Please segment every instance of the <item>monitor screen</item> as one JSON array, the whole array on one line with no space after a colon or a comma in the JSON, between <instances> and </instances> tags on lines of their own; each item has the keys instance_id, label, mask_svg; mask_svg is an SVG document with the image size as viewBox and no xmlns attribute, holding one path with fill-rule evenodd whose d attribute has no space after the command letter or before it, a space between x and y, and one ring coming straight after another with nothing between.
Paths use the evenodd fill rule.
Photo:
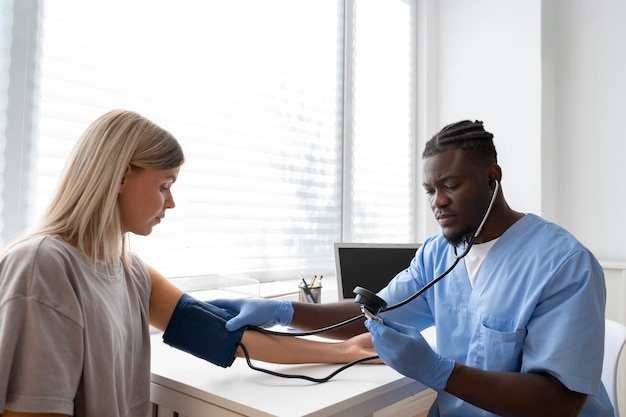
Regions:
<instances>
[{"instance_id":1,"label":"monitor screen","mask_svg":"<svg viewBox=\"0 0 626 417\"><path fill-rule=\"evenodd\" d=\"M355 295L353 291L355 287L360 286L374 292L378 292L398 273L407 268L421 244L416 243L406 244L391 244L355 243L338 242L334 244L334 248L337 278L338 296L339 300L354 299Z\"/></svg>"}]
</instances>

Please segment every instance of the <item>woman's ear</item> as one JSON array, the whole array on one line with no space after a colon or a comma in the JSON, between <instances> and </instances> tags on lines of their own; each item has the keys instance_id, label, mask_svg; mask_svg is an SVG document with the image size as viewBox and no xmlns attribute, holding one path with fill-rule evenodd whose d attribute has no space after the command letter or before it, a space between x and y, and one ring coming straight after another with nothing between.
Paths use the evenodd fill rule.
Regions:
<instances>
[{"instance_id":1,"label":"woman's ear","mask_svg":"<svg viewBox=\"0 0 626 417\"><path fill-rule=\"evenodd\" d=\"M126 183L126 179L128 175L129 175L131 171L131 168L130 163L126 168L120 185L122 186Z\"/></svg>"}]
</instances>

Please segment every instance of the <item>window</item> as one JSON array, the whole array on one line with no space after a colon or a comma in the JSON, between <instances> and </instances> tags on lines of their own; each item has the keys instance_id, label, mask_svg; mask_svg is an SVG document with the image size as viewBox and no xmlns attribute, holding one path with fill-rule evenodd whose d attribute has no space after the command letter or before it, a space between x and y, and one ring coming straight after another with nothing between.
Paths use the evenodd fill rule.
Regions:
<instances>
[{"instance_id":1,"label":"window","mask_svg":"<svg viewBox=\"0 0 626 417\"><path fill-rule=\"evenodd\" d=\"M415 234L414 210L415 206L415 141L414 126L415 110L414 97L415 93L414 32L414 12L404 1L356 1L352 25L354 30L351 66L348 70L354 85L349 86L347 96L352 102L351 113L346 115L347 121L351 126L345 137L347 180L345 192L349 193L345 203L346 221L344 227L344 240L358 242L392 242L399 243L412 242Z\"/></svg>"},{"instance_id":2,"label":"window","mask_svg":"<svg viewBox=\"0 0 626 417\"><path fill-rule=\"evenodd\" d=\"M331 275L334 271L332 244L336 241L405 242L414 241L414 20L414 6L411 2L383 0L245 0L236 2L183 0L175 3L151 0L92 2L61 0L43 3L15 25L37 22L39 43L37 87L38 101L24 117L33 119L37 134L14 138L25 144L31 136L34 150L28 155L37 171L33 187L24 197L29 202L27 225L32 224L50 198L64 162L77 138L91 121L112 108L128 108L145 115L173 133L184 147L188 159L173 190L177 205L149 237L131 236L131 248L167 276L204 273L245 273L261 280L293 278L303 274ZM8 93L8 109L13 104Z\"/></svg>"}]
</instances>

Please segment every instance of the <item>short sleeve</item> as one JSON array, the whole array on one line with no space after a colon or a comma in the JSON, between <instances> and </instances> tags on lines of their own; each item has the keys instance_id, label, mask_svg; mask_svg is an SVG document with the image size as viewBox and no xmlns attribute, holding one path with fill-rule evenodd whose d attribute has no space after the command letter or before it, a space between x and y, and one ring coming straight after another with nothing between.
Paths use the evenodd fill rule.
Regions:
<instances>
[{"instance_id":1,"label":"short sleeve","mask_svg":"<svg viewBox=\"0 0 626 417\"><path fill-rule=\"evenodd\" d=\"M81 375L82 354L83 350L81 332L81 328L77 323L49 306L29 297L19 297L9 300L0 307L0 407L23 412L40 412L59 413L72 415L74 411L74 400Z\"/></svg>"},{"instance_id":2,"label":"short sleeve","mask_svg":"<svg viewBox=\"0 0 626 417\"><path fill-rule=\"evenodd\" d=\"M522 372L547 372L552 374L571 390L596 395L599 389L602 365L604 336L604 310L605 288L602 269L587 251L579 251L572 256L560 267L544 290L544 294L527 325L528 334L525 342L522 368Z\"/></svg>"}]
</instances>

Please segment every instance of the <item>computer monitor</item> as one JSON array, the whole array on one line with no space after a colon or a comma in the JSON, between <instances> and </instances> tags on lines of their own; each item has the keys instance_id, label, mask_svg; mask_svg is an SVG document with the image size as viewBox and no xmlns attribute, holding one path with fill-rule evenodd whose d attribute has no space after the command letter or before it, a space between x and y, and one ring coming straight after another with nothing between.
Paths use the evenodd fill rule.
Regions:
<instances>
[{"instance_id":1,"label":"computer monitor","mask_svg":"<svg viewBox=\"0 0 626 417\"><path fill-rule=\"evenodd\" d=\"M338 294L338 300L350 300L355 298L353 291L355 287L360 286L374 292L378 291L387 285L387 283L401 271L407 268L421 244L416 243L402 244L392 244L358 243L336 242L334 248Z\"/></svg>"}]
</instances>

